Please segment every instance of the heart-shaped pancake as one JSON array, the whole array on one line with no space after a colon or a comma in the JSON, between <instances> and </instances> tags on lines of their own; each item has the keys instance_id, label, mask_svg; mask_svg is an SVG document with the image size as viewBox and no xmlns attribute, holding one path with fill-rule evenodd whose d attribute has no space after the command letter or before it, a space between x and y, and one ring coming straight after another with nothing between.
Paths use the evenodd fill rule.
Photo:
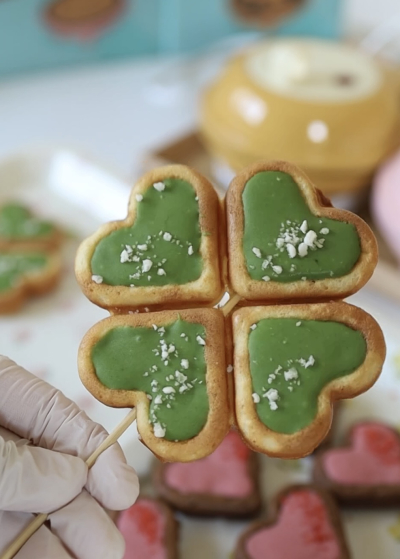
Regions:
<instances>
[{"instance_id":1,"label":"heart-shaped pancake","mask_svg":"<svg viewBox=\"0 0 400 559\"><path fill-rule=\"evenodd\" d=\"M365 422L354 425L350 432L348 446L334 448L318 453L315 463L314 472L314 479L317 484L327 488L343 503L350 505L375 506L400 506L400 441L399 434L393 429L384 424L372 422Z\"/></svg>"},{"instance_id":2,"label":"heart-shaped pancake","mask_svg":"<svg viewBox=\"0 0 400 559\"><path fill-rule=\"evenodd\" d=\"M160 458L171 461L192 461L203 457L213 452L227 434L230 414L229 408L224 343L224 320L222 314L215 308L112 316L98 323L87 333L82 341L78 358L79 372L83 383L96 398L106 404L115 407L137 407L137 426L143 442Z\"/></svg>"},{"instance_id":3,"label":"heart-shaped pancake","mask_svg":"<svg viewBox=\"0 0 400 559\"><path fill-rule=\"evenodd\" d=\"M261 500L258 475L258 462L257 455L246 446L236 431L232 430L214 452L207 457L191 463L175 463L157 464L153 479L158 495L178 510L194 515L209 516L245 517L255 514L260 510Z\"/></svg>"},{"instance_id":4,"label":"heart-shaped pancake","mask_svg":"<svg viewBox=\"0 0 400 559\"><path fill-rule=\"evenodd\" d=\"M350 557L340 519L339 513L333 500L327 493L320 491L312 486L296 486L288 488L277 497L275 503L275 509L268 520L259 522L253 525L241 536L234 557L238 559L349 559Z\"/></svg>"},{"instance_id":5,"label":"heart-shaped pancake","mask_svg":"<svg viewBox=\"0 0 400 559\"><path fill-rule=\"evenodd\" d=\"M227 194L226 202L228 227L229 276L232 289L243 298L256 301L343 298L359 290L370 278L377 263L377 245L374 235L362 219L348 211L333 208L302 172L294 166L284 162L258 163L243 171L232 181Z\"/></svg>"},{"instance_id":6,"label":"heart-shaped pancake","mask_svg":"<svg viewBox=\"0 0 400 559\"><path fill-rule=\"evenodd\" d=\"M40 250L49 249L59 246L61 239L61 234L51 222L42 220L36 217L24 206L18 203L7 203L0 207L0 248L17 248L21 250Z\"/></svg>"},{"instance_id":7,"label":"heart-shaped pancake","mask_svg":"<svg viewBox=\"0 0 400 559\"><path fill-rule=\"evenodd\" d=\"M133 188L129 204L128 217L123 221L112 222L103 226L93 235L84 241L78 251L76 261L76 275L84 293L95 304L118 312L147 307L179 308L211 305L218 301L222 294L222 284L220 274L219 222L220 206L216 192L207 180L187 167L177 165L158 169L147 174Z\"/></svg>"},{"instance_id":8,"label":"heart-shaped pancake","mask_svg":"<svg viewBox=\"0 0 400 559\"><path fill-rule=\"evenodd\" d=\"M0 253L0 313L7 313L16 311L23 303L27 296L44 293L51 290L57 283L60 276L61 268L60 258L54 253L41 252L37 251L33 252L14 250L2 250Z\"/></svg>"},{"instance_id":9,"label":"heart-shaped pancake","mask_svg":"<svg viewBox=\"0 0 400 559\"><path fill-rule=\"evenodd\" d=\"M325 437L331 424L333 401L353 397L367 390L378 379L385 356L385 345L382 332L373 318L363 311L344 302L331 303L243 308L233 314L234 347L235 408L238 427L247 444L255 450L274 456L289 458L298 458L311 452Z\"/></svg>"},{"instance_id":10,"label":"heart-shaped pancake","mask_svg":"<svg viewBox=\"0 0 400 559\"><path fill-rule=\"evenodd\" d=\"M177 543L178 533L178 525L171 510L164 504L158 500L142 497L129 509L120 513L116 523L124 538L126 546L124 559L177 559L178 555L178 547Z\"/></svg>"}]
</instances>

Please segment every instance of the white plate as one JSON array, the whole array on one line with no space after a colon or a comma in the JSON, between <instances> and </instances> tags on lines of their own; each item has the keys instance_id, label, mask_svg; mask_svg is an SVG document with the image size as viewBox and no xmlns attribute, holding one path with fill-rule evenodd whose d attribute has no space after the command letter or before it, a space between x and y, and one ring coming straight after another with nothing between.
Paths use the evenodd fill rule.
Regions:
<instances>
[{"instance_id":1,"label":"white plate","mask_svg":"<svg viewBox=\"0 0 400 559\"><path fill-rule=\"evenodd\" d=\"M76 359L79 343L86 331L107 313L86 300L76 283L73 271L73 260L78 241L92 232L105 220L125 217L130 186L107 169L67 149L43 149L21 153L0 163L0 203L7 199L24 200L41 215L51 218L76 236L67 242L65 254L65 273L60 287L50 295L32 300L17 315L0 317L0 351L62 390L66 395L78 403L92 418L111 430L125 414L125 410L111 409L97 402L81 385L77 372ZM384 330L388 348L388 355L383 374L377 385L366 394L343 404L338 427L338 437L342 436L349 425L357 419L380 418L396 427L400 426L400 365L394 358L400 359L400 309L364 290L351 300L375 316ZM343 512L345 527L354 559L391 559L399 555L400 543L390 535L389 528L399 519L396 512L353 512ZM219 559L228 557L246 523L220 520L195 520L182 517L181 540L182 559ZM289 482L307 481L312 459L288 462L262 457L262 475L263 491L267 500ZM152 458L151 453L138 441L136 429L132 426L120 440L130 462L143 477L148 473Z\"/></svg>"}]
</instances>

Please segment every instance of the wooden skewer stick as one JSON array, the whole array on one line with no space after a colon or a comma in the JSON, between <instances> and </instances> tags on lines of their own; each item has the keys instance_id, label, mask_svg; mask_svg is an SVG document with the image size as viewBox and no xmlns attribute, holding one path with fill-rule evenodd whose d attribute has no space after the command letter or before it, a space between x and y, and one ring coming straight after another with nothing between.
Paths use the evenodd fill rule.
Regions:
<instances>
[{"instance_id":1,"label":"wooden skewer stick","mask_svg":"<svg viewBox=\"0 0 400 559\"><path fill-rule=\"evenodd\" d=\"M239 295L235 294L233 294L228 301L221 309L222 313L226 316L231 312L241 299Z\"/></svg>"},{"instance_id":2,"label":"wooden skewer stick","mask_svg":"<svg viewBox=\"0 0 400 559\"><path fill-rule=\"evenodd\" d=\"M107 437L102 443L89 457L86 461L88 468L91 468L95 463L97 459L102 453L116 442L119 438L136 419L136 408L132 408L127 415ZM16 554L35 532L45 523L48 518L49 514L41 513L36 516L19 535L5 551L0 557L0 559L12 559Z\"/></svg>"}]
</instances>

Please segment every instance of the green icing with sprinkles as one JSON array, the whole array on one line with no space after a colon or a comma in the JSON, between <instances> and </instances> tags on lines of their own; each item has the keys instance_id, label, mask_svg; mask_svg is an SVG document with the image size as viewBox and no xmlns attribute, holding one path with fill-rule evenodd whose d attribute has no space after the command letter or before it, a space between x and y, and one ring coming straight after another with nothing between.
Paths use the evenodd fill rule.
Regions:
<instances>
[{"instance_id":1,"label":"green icing with sprinkles","mask_svg":"<svg viewBox=\"0 0 400 559\"><path fill-rule=\"evenodd\" d=\"M160 286L174 284L185 284L196 280L201 276L203 263L200 253L201 235L199 223L199 208L195 190L188 182L180 179L168 178L150 187L143 195L137 195L137 212L134 224L130 227L122 227L101 240L96 247L90 263L94 280L98 283L136 287L147 286Z\"/></svg>"},{"instance_id":2,"label":"green icing with sprinkles","mask_svg":"<svg viewBox=\"0 0 400 559\"><path fill-rule=\"evenodd\" d=\"M97 377L103 385L111 389L119 389L145 392L149 398L150 410L150 418L156 436L173 441L187 440L197 435L203 428L207 420L209 409L206 382L206 367L204 347L206 339L204 327L200 324L190 323L180 319L171 324L163 327L142 328L125 326L112 329L97 342L92 351L92 360Z\"/></svg>"},{"instance_id":3,"label":"green icing with sprinkles","mask_svg":"<svg viewBox=\"0 0 400 559\"><path fill-rule=\"evenodd\" d=\"M361 332L352 329L342 323L327 321L306 320L290 318L266 318L251 326L248 342L250 368L253 390L253 398L259 418L268 427L276 432L289 434L297 432L310 424L316 416L318 397L323 387L333 380L351 374L365 361L367 350L366 342Z\"/></svg>"},{"instance_id":4,"label":"green icing with sprinkles","mask_svg":"<svg viewBox=\"0 0 400 559\"><path fill-rule=\"evenodd\" d=\"M10 290L17 286L20 281L25 277L33 273L40 271L48 265L48 256L43 253L26 253L0 252L0 293Z\"/></svg>"},{"instance_id":5,"label":"green icing with sprinkles","mask_svg":"<svg viewBox=\"0 0 400 559\"><path fill-rule=\"evenodd\" d=\"M252 279L263 281L290 282L301 280L319 280L341 277L351 272L358 260L361 252L359 236L353 224L316 216L311 211L297 184L289 174L278 171L264 171L256 174L247 182L242 195L244 214L244 224L243 247L248 273Z\"/></svg>"},{"instance_id":6,"label":"green icing with sprinkles","mask_svg":"<svg viewBox=\"0 0 400 559\"><path fill-rule=\"evenodd\" d=\"M0 237L9 241L33 240L37 238L41 239L52 234L55 230L54 225L49 222L41 220L32 215L28 209L22 205L15 203L10 203L0 207Z\"/></svg>"}]
</instances>

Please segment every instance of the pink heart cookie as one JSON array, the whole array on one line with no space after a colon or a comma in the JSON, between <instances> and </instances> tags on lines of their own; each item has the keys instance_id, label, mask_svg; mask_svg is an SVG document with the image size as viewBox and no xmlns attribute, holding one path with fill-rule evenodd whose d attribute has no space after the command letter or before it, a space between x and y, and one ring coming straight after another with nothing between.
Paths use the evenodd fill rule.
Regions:
<instances>
[{"instance_id":1,"label":"pink heart cookie","mask_svg":"<svg viewBox=\"0 0 400 559\"><path fill-rule=\"evenodd\" d=\"M240 538L234 557L238 559L349 559L349 553L342 528L339 513L332 499L324 492L319 491L314 486L291 486L277 496L274 514L266 521L254 523Z\"/></svg>"},{"instance_id":2,"label":"pink heart cookie","mask_svg":"<svg viewBox=\"0 0 400 559\"><path fill-rule=\"evenodd\" d=\"M161 464L156 468L154 476L154 483L160 496L176 508L190 514L212 516L248 516L258 512L261 504L258 477L258 456L244 444L236 431L231 431L217 449L212 454L205 458L191 463L173 463Z\"/></svg>"},{"instance_id":3,"label":"pink heart cookie","mask_svg":"<svg viewBox=\"0 0 400 559\"><path fill-rule=\"evenodd\" d=\"M319 454L316 460L314 472L314 481L333 492L341 502L351 505L377 506L394 505L400 505L400 437L393 429L381 423L366 422L355 425L350 432L349 442L348 446L327 450Z\"/></svg>"},{"instance_id":4,"label":"pink heart cookie","mask_svg":"<svg viewBox=\"0 0 400 559\"><path fill-rule=\"evenodd\" d=\"M117 525L124 537L126 544L124 559L177 559L178 555L177 548L177 523L172 512L166 505L155 499L145 498L140 498L132 507L120 514L117 520Z\"/></svg>"}]
</instances>

